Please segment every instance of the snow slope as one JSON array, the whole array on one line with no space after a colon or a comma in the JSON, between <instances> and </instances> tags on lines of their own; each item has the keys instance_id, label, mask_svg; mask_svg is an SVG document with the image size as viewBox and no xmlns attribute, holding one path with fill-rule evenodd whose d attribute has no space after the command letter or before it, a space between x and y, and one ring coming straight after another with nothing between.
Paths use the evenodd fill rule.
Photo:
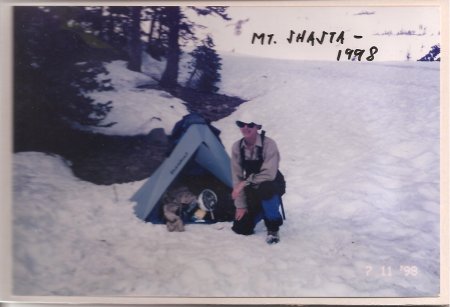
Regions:
<instances>
[{"instance_id":1,"label":"snow slope","mask_svg":"<svg viewBox=\"0 0 450 307\"><path fill-rule=\"evenodd\" d=\"M13 215L14 268L13 293L19 295L133 296L268 297L361 297L436 296L439 292L439 63L361 63L286 61L227 56L224 60L221 92L250 99L230 116L213 124L222 130L222 140L229 151L233 141L241 137L233 122L246 112L255 114L269 136L277 141L282 156L281 169L287 179L287 193L284 197L287 219L281 230L281 243L271 246L264 243L265 231L263 224L257 226L255 235L246 237L235 235L231 230L231 222L208 225L187 225L185 233L168 233L163 225L146 224L133 215L133 204L127 200L143 182L106 186L98 186L75 178L66 162L59 157L36 153L19 153L14 156L14 192ZM113 101L118 110L122 101L134 101L135 97ZM166 114L169 119L182 115L175 112ZM148 104L141 103L142 113L146 115ZM122 88L124 97L133 91Z\"/></svg>"},{"instance_id":2,"label":"snow slope","mask_svg":"<svg viewBox=\"0 0 450 307\"><path fill-rule=\"evenodd\" d=\"M188 113L187 109L184 102L168 93L146 87L157 84L154 78L156 74L143 69L148 75L131 71L126 68L127 63L124 61L114 61L106 65L107 75L101 75L98 79L108 79L115 90L109 91L89 93L89 97L99 102L103 102L112 101L113 108L102 124L115 123L112 127L104 127L88 128L91 130L100 133L112 135L128 135L147 134L152 130L156 128L163 128L166 134L170 134L174 125L180 118ZM157 67L161 64L148 56L144 56L144 67ZM158 68L157 72L161 72Z\"/></svg>"}]
</instances>

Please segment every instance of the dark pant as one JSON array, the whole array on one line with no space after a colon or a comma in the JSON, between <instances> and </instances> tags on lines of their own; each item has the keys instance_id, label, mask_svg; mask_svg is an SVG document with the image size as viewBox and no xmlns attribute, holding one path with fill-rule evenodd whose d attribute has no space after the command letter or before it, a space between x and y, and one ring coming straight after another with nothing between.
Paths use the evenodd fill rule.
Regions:
<instances>
[{"instance_id":1,"label":"dark pant","mask_svg":"<svg viewBox=\"0 0 450 307\"><path fill-rule=\"evenodd\" d=\"M247 213L239 221L235 220L232 229L236 234L249 235L254 233L254 229L257 223L262 219L263 219L268 231L278 231L283 222L279 209L280 203L280 197L277 192L277 188L273 181L268 181L260 184L258 188L254 188L249 186L244 189L248 208Z\"/></svg>"}]
</instances>

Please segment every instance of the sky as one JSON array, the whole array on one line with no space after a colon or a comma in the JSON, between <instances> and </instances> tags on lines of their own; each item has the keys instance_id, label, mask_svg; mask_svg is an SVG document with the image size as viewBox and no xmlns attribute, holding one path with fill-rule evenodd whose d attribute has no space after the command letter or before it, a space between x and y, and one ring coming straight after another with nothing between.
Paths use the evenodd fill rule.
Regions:
<instances>
[{"instance_id":1,"label":"sky","mask_svg":"<svg viewBox=\"0 0 450 307\"><path fill-rule=\"evenodd\" d=\"M440 42L440 13L438 7L310 7L241 7L235 6L228 9L228 15L234 19L230 22L226 22L217 17L195 17L190 12L188 16L207 26L203 33L209 33L213 36L217 50L258 56L278 58L337 61L338 50L342 50L340 61L344 60L346 48L366 50L362 56L362 61L366 60L372 50L374 61L406 60L408 52L413 58L426 54L432 46ZM328 32L323 43L319 44L316 39L314 46L307 40L313 31L315 38L320 39L324 31ZM264 45L258 39L252 44L253 33L266 34ZM304 31L306 35L303 42L295 42L296 36ZM292 29L295 33L293 43L287 43ZM344 39L337 41L337 37L343 31ZM336 32L334 39L330 42L330 32ZM417 35L401 35L411 30ZM269 45L269 34L274 34ZM354 35L363 36L359 39L354 39ZM241 25L240 31L237 31L237 25ZM391 31L392 35L385 35Z\"/></svg>"}]
</instances>

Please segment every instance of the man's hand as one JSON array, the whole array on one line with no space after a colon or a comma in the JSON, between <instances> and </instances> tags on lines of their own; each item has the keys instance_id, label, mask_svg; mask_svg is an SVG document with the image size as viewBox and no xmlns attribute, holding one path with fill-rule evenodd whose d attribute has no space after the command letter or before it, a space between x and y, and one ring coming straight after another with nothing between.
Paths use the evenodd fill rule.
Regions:
<instances>
[{"instance_id":1,"label":"man's hand","mask_svg":"<svg viewBox=\"0 0 450 307\"><path fill-rule=\"evenodd\" d=\"M241 181L235 186L232 192L232 198L233 200L237 199L240 194L246 185L246 183L245 181Z\"/></svg>"},{"instance_id":2,"label":"man's hand","mask_svg":"<svg viewBox=\"0 0 450 307\"><path fill-rule=\"evenodd\" d=\"M235 216L235 220L239 221L247 212L247 209L245 208L237 208L236 211Z\"/></svg>"}]
</instances>

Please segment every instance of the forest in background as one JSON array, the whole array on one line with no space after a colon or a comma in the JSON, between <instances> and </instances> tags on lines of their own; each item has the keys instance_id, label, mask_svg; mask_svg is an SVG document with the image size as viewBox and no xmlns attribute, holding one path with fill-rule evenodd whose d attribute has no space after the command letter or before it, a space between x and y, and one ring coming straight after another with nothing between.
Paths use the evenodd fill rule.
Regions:
<instances>
[{"instance_id":1,"label":"forest in background","mask_svg":"<svg viewBox=\"0 0 450 307\"><path fill-rule=\"evenodd\" d=\"M94 92L115 90L109 79L96 77L108 74L104 64L117 60L126 61L129 71L142 72L142 54L146 53L165 67L156 85L150 84L146 87L165 91L185 102L189 112L198 112L209 121L216 121L232 113L244 99L218 94L222 66L221 57L215 49L214 36L200 34L206 27L193 21L188 16L212 16L224 22L231 20L226 7L130 6L64 6L38 7L19 6L14 8L14 91L13 122L14 152L37 151L60 155L71 161L75 173L85 180L101 183L132 181L147 177L164 159L167 148L166 139L160 136L156 141L143 135L126 137L111 136L79 130L78 127L112 127L115 123L107 120L107 116L114 106L111 101L96 101L87 94ZM438 44L419 61L440 60L440 49ZM180 83L180 60L188 58L188 76ZM124 173L122 169L134 164L140 173Z\"/></svg>"},{"instance_id":2,"label":"forest in background","mask_svg":"<svg viewBox=\"0 0 450 307\"><path fill-rule=\"evenodd\" d=\"M146 136L109 136L80 130L73 127L110 127L116 123L104 121L114 106L111 101L95 101L87 94L94 92L115 90L108 77L96 78L100 75L107 75L106 63L117 60L126 61L129 70L141 73L143 52L165 65L156 89L163 90L185 101L190 112L198 112L208 120L216 120L231 113L244 100L217 94L220 79L221 59L215 49L213 37L197 34L204 26L191 21L185 12L202 16L214 16L223 21L231 20L225 7L184 7L172 6L144 7L98 6L80 7L76 6L28 7L14 7L14 96L13 119L14 151L38 151L60 155L71 161L76 174L83 179L99 183L130 181L147 177L164 158L167 145L164 136L155 140ZM179 81L180 61L183 56L188 58L189 75L182 85ZM207 111L203 105L222 104L224 110L215 114ZM126 174L123 167L137 163L138 172ZM149 89L155 86L149 83Z\"/></svg>"},{"instance_id":3,"label":"forest in background","mask_svg":"<svg viewBox=\"0 0 450 307\"><path fill-rule=\"evenodd\" d=\"M179 86L178 79L180 58L182 54L182 47L191 45L190 77L185 86L201 92L214 93L218 89L216 85L220 80L221 59L215 50L212 36L198 37L195 30L204 27L189 20L183 10L190 10L200 15L214 15L224 20L230 20L225 7L145 7L141 6L127 7L118 7L94 6L92 7L14 7L14 115L15 149L20 150L37 146L48 146L36 134L45 133L47 139L51 139L47 133L59 133L60 129L67 129L74 123L87 126L110 125L115 123L101 123L112 107L111 102L95 102L84 94L94 90L113 90L106 78L100 82L96 79L97 74L106 73L104 62L121 59L128 62L127 68L140 73L142 62L142 52L146 52L156 59L167 63L159 83L162 89L173 90Z\"/></svg>"}]
</instances>

